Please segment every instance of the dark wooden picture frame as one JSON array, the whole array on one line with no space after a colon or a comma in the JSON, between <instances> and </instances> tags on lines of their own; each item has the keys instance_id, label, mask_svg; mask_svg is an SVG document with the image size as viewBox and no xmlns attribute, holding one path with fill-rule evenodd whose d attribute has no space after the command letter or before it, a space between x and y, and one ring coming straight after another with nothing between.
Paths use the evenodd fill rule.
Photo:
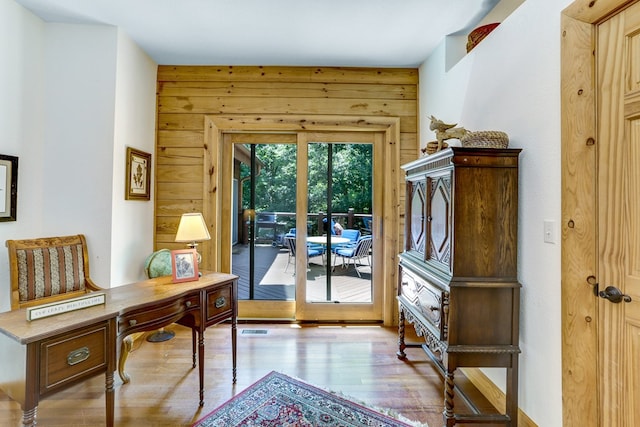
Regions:
<instances>
[{"instance_id":1,"label":"dark wooden picture frame","mask_svg":"<svg viewBox=\"0 0 640 427\"><path fill-rule=\"evenodd\" d=\"M151 154L131 147L127 147L126 160L126 177L125 200L150 200Z\"/></svg>"},{"instance_id":2,"label":"dark wooden picture frame","mask_svg":"<svg viewBox=\"0 0 640 427\"><path fill-rule=\"evenodd\" d=\"M198 258L196 249L183 249L179 250L171 250L172 274L172 282L177 283L181 282L194 281L199 279L198 264Z\"/></svg>"},{"instance_id":3,"label":"dark wooden picture frame","mask_svg":"<svg viewBox=\"0 0 640 427\"><path fill-rule=\"evenodd\" d=\"M0 222L17 221L17 195L18 163L18 157L6 155L0 155Z\"/></svg>"}]
</instances>

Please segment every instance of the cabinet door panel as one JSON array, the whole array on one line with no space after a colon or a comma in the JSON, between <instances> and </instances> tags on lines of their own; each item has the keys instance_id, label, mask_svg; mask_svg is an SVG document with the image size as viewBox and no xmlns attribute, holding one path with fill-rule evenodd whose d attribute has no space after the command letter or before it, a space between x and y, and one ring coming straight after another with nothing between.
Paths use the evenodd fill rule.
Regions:
<instances>
[{"instance_id":1,"label":"cabinet door panel","mask_svg":"<svg viewBox=\"0 0 640 427\"><path fill-rule=\"evenodd\" d=\"M421 181L415 181L411 183L410 204L410 229L409 250L418 252L424 256L425 250L425 183L422 179Z\"/></svg>"},{"instance_id":2,"label":"cabinet door panel","mask_svg":"<svg viewBox=\"0 0 640 427\"><path fill-rule=\"evenodd\" d=\"M445 174L431 176L427 178L427 252L426 260L437 263L445 271L450 272L451 256L451 233L452 229L451 224L452 217L451 206L451 194L452 172L447 170Z\"/></svg>"}]
</instances>

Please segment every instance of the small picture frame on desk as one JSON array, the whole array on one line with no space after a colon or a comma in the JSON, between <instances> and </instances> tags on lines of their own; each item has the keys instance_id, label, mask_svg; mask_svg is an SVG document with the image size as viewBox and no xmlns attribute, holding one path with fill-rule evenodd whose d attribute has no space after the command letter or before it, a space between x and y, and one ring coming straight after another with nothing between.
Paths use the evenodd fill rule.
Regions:
<instances>
[{"instance_id":1,"label":"small picture frame on desk","mask_svg":"<svg viewBox=\"0 0 640 427\"><path fill-rule=\"evenodd\" d=\"M172 282L177 283L191 281L195 281L199 279L197 256L196 249L183 249L179 250L171 250L172 274Z\"/></svg>"},{"instance_id":2,"label":"small picture frame on desk","mask_svg":"<svg viewBox=\"0 0 640 427\"><path fill-rule=\"evenodd\" d=\"M126 160L126 179L125 200L150 200L150 187L151 165L151 154L136 149L131 147L127 147Z\"/></svg>"}]
</instances>

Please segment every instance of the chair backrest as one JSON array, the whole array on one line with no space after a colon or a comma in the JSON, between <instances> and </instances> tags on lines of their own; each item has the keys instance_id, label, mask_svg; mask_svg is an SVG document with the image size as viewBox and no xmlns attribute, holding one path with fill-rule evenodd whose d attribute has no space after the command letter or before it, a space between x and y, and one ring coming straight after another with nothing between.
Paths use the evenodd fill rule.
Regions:
<instances>
[{"instance_id":1,"label":"chair backrest","mask_svg":"<svg viewBox=\"0 0 640 427\"><path fill-rule=\"evenodd\" d=\"M296 237L294 236L285 236L285 245L289 250L292 256L295 256L296 244Z\"/></svg>"},{"instance_id":2,"label":"chair backrest","mask_svg":"<svg viewBox=\"0 0 640 427\"><path fill-rule=\"evenodd\" d=\"M370 234L371 230L371 224L372 218L368 217L363 217L363 224L364 226L363 230L369 232Z\"/></svg>"},{"instance_id":3,"label":"chair backrest","mask_svg":"<svg viewBox=\"0 0 640 427\"><path fill-rule=\"evenodd\" d=\"M354 251L354 256L357 257L368 255L369 251L371 250L373 241L371 237L369 236L365 236L359 240L357 245Z\"/></svg>"},{"instance_id":4,"label":"chair backrest","mask_svg":"<svg viewBox=\"0 0 640 427\"><path fill-rule=\"evenodd\" d=\"M324 218L323 221L323 230L326 234L327 233L329 232L329 228L327 224L327 218ZM335 225L336 223L332 219L331 223L330 232L332 235L336 235Z\"/></svg>"},{"instance_id":5,"label":"chair backrest","mask_svg":"<svg viewBox=\"0 0 640 427\"><path fill-rule=\"evenodd\" d=\"M101 290L90 278L87 246L84 235L80 235L40 238L24 240L7 240L6 244L8 248L11 289L11 309L15 309L62 300L68 298L79 296L91 290Z\"/></svg>"},{"instance_id":6,"label":"chair backrest","mask_svg":"<svg viewBox=\"0 0 640 427\"><path fill-rule=\"evenodd\" d=\"M353 242L357 242L360 236L360 232L359 230L351 229L346 229L342 231L341 237L346 238L347 238Z\"/></svg>"}]
</instances>

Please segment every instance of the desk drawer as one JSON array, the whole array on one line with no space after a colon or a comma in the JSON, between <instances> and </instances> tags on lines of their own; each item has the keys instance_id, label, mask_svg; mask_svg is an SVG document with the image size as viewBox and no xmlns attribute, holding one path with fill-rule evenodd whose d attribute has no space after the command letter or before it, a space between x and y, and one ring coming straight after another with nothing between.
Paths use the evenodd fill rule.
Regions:
<instances>
[{"instance_id":1,"label":"desk drawer","mask_svg":"<svg viewBox=\"0 0 640 427\"><path fill-rule=\"evenodd\" d=\"M192 310L199 308L199 296L197 293L172 301L162 303L126 313L118 318L118 335L127 334L136 331L142 331L164 326L177 320L186 312Z\"/></svg>"},{"instance_id":2,"label":"desk drawer","mask_svg":"<svg viewBox=\"0 0 640 427\"><path fill-rule=\"evenodd\" d=\"M89 328L79 330L44 341L40 345L41 356L40 361L40 393L45 394L67 384L105 371L107 366L107 342L109 334L109 324L106 322L99 325L93 325Z\"/></svg>"},{"instance_id":3,"label":"desk drawer","mask_svg":"<svg viewBox=\"0 0 640 427\"><path fill-rule=\"evenodd\" d=\"M433 327L439 332L438 340L447 340L447 332L449 305L449 293L428 281L428 280L406 268L401 268L400 276L401 280L401 286L399 293L402 301L407 304Z\"/></svg>"},{"instance_id":4,"label":"desk drawer","mask_svg":"<svg viewBox=\"0 0 640 427\"><path fill-rule=\"evenodd\" d=\"M219 288L213 289L207 292L206 301L206 318L207 324L212 321L218 321L226 317L231 317L233 310L232 287L232 283Z\"/></svg>"}]
</instances>

